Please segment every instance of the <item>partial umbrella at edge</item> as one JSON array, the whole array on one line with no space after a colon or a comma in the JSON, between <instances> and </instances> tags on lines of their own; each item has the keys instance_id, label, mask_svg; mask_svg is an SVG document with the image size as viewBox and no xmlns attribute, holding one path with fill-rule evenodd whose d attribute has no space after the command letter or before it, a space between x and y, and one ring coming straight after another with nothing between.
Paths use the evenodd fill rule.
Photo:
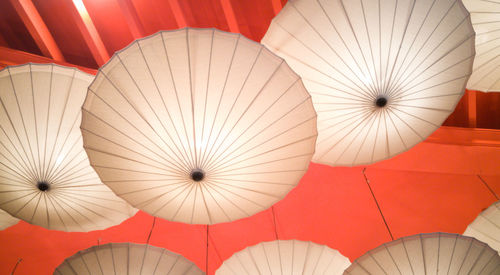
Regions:
<instances>
[{"instance_id":1,"label":"partial umbrella at edge","mask_svg":"<svg viewBox=\"0 0 500 275\"><path fill-rule=\"evenodd\" d=\"M379 274L399 274L403 275L422 274L434 275L435 274L447 274L451 275L460 274L477 274L481 275L500 274L500 257L497 252L486 244L473 238L456 234L444 233L428 233L414 235L405 237L389 242L369 251L365 254L354 261L346 270L344 274L360 275Z\"/></svg>"},{"instance_id":2,"label":"partial umbrella at edge","mask_svg":"<svg viewBox=\"0 0 500 275\"><path fill-rule=\"evenodd\" d=\"M350 265L350 261L338 251L327 246L309 242L294 240L277 240L275 241L263 242L235 253L228 259L224 261L222 265L216 272L217 275L259 274L303 275L326 274L333 275L342 274L345 269Z\"/></svg>"},{"instance_id":3,"label":"partial umbrella at edge","mask_svg":"<svg viewBox=\"0 0 500 275\"><path fill-rule=\"evenodd\" d=\"M56 275L82 275L91 274L114 275L119 274L150 275L158 274L167 275L200 275L205 274L193 263L185 258L181 255L171 252L163 248L153 246L145 244L125 243L110 243L102 245L94 246L78 252L74 255L68 258L60 265L56 269L53 274Z\"/></svg>"},{"instance_id":4,"label":"partial umbrella at edge","mask_svg":"<svg viewBox=\"0 0 500 275\"><path fill-rule=\"evenodd\" d=\"M152 215L173 221L195 224L211 224L231 221L249 216L266 209L284 197L298 182L307 169L314 150L316 137L316 115L311 100L300 79L285 62L261 45L242 36L213 29L187 29L165 31L134 42L116 54L99 71L89 90L83 109L82 131L86 150L91 163L103 182L118 195L136 207Z\"/></svg>"},{"instance_id":5,"label":"partial umbrella at edge","mask_svg":"<svg viewBox=\"0 0 500 275\"><path fill-rule=\"evenodd\" d=\"M469 224L466 230L462 235L473 237L481 241L486 243L490 246L497 251L500 251L500 201L497 201L485 210L481 212L473 222Z\"/></svg>"},{"instance_id":6,"label":"partial umbrella at edge","mask_svg":"<svg viewBox=\"0 0 500 275\"><path fill-rule=\"evenodd\" d=\"M81 118L81 109L86 93L86 89L94 77L76 69L50 64L28 64L8 67L0 72L0 208L12 215L29 223L51 229L67 231L87 231L103 229L120 223L134 214L136 210L114 194L109 188L102 183L89 163L84 149L79 125Z\"/></svg>"},{"instance_id":7,"label":"partial umbrella at edge","mask_svg":"<svg viewBox=\"0 0 500 275\"><path fill-rule=\"evenodd\" d=\"M472 25L476 33L475 43L476 51L476 55L474 61L473 72L467 84L467 88L473 90L477 90L485 92L500 92L500 1L488 0L462 0L465 6L471 14Z\"/></svg>"},{"instance_id":8,"label":"partial umbrella at edge","mask_svg":"<svg viewBox=\"0 0 500 275\"><path fill-rule=\"evenodd\" d=\"M6 212L2 210L0 210L0 230L3 230L9 227L18 223L19 221L19 219L13 217L9 214Z\"/></svg>"},{"instance_id":9,"label":"partial umbrella at edge","mask_svg":"<svg viewBox=\"0 0 500 275\"><path fill-rule=\"evenodd\" d=\"M411 148L434 132L453 111L464 92L466 83L471 72L474 55L474 33L468 13L460 1L442 0L405 0L401 1L383 0L378 1L368 0L353 1L349 0L290 0L272 22L261 42L284 59L301 76L307 89L311 93L318 116L318 136L315 154L311 160L319 163L337 166L351 166L372 163L392 157Z\"/></svg>"}]
</instances>

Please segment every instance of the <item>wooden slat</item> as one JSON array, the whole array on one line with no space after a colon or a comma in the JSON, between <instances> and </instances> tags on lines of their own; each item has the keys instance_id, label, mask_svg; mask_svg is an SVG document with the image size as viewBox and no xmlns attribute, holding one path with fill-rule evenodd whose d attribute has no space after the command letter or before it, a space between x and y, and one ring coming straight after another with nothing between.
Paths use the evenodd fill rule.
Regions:
<instances>
[{"instance_id":1,"label":"wooden slat","mask_svg":"<svg viewBox=\"0 0 500 275\"><path fill-rule=\"evenodd\" d=\"M179 28L183 28L188 26L188 22L185 14L181 8L180 4L178 0L168 0L168 2L173 13L176 21Z\"/></svg>"},{"instance_id":2,"label":"wooden slat","mask_svg":"<svg viewBox=\"0 0 500 275\"><path fill-rule=\"evenodd\" d=\"M237 18L236 17L234 9L232 5L231 0L221 0L221 4L223 9L227 24L228 24L230 32L237 33L241 33Z\"/></svg>"},{"instance_id":3,"label":"wooden slat","mask_svg":"<svg viewBox=\"0 0 500 275\"><path fill-rule=\"evenodd\" d=\"M73 0L73 4L74 8L70 9L73 14L74 19L76 24L80 31L97 64L101 66L108 61L110 57L108 52L97 30L94 25L90 16L88 13L82 0Z\"/></svg>"},{"instance_id":4,"label":"wooden slat","mask_svg":"<svg viewBox=\"0 0 500 275\"><path fill-rule=\"evenodd\" d=\"M468 109L467 107L468 113L468 126L471 128L476 128L477 126L477 104L476 97L477 91L470 91L466 94L467 96L467 103Z\"/></svg>"},{"instance_id":5,"label":"wooden slat","mask_svg":"<svg viewBox=\"0 0 500 275\"><path fill-rule=\"evenodd\" d=\"M63 61L65 60L58 46L53 37L39 13L31 0L10 0L16 11L20 17L36 43L39 48L44 56L51 58L58 61Z\"/></svg>"},{"instance_id":6,"label":"wooden slat","mask_svg":"<svg viewBox=\"0 0 500 275\"><path fill-rule=\"evenodd\" d=\"M141 38L145 36L145 31L134 5L131 1L132 0L115 0L117 1L124 16L128 26L132 35L135 39Z\"/></svg>"},{"instance_id":7,"label":"wooden slat","mask_svg":"<svg viewBox=\"0 0 500 275\"><path fill-rule=\"evenodd\" d=\"M94 76L97 72L96 70L85 67L75 65L65 62L59 61L49 58L25 52L4 47L0 47L0 68L11 65L17 65L24 64L29 62L36 63L52 63L70 67L74 67L79 69L87 73L94 74Z\"/></svg>"},{"instance_id":8,"label":"wooden slat","mask_svg":"<svg viewBox=\"0 0 500 275\"><path fill-rule=\"evenodd\" d=\"M271 0L274 13L276 15L280 12L283 7L281 1L282 0Z\"/></svg>"}]
</instances>

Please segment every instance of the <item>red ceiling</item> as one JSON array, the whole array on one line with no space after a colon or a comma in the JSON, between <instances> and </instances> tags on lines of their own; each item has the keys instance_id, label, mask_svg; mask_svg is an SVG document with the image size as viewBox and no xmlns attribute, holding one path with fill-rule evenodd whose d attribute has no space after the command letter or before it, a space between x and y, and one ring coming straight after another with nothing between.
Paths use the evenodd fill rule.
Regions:
<instances>
[{"instance_id":1,"label":"red ceiling","mask_svg":"<svg viewBox=\"0 0 500 275\"><path fill-rule=\"evenodd\" d=\"M367 167L337 168L313 164L298 186L285 199L274 206L276 227L271 210L228 224L209 226L209 275L213 273L223 260L247 246L276 238L309 240L335 248L352 260L384 242L410 234L437 231L461 233L480 211L496 200L500 190L500 131L442 127L425 142L394 158ZM82 0L87 10L107 53L111 55L137 38L152 34L160 30L184 27L215 27L226 31L239 32L256 41L260 41L274 15L287 0L173 0L157 1L135 0ZM72 64L97 69L99 61L92 53L98 46L89 39L89 33L71 0L0 0L0 66L30 62L53 62L50 55L42 56L40 48L44 35L34 33L28 29L30 17L20 15L13 4L32 2L66 60L57 60L62 64ZM107 230L84 233L68 233L48 230L22 222L12 227L0 232L0 274L9 274L21 258L15 274L50 274L62 260L80 250L99 243L128 241L146 243L154 218L140 211L135 217ZM160 246L181 254L193 261L203 270L206 264L206 227L181 224L157 219L149 244ZM483 93L469 90L444 125L462 127L500 129L500 93Z\"/></svg>"}]
</instances>

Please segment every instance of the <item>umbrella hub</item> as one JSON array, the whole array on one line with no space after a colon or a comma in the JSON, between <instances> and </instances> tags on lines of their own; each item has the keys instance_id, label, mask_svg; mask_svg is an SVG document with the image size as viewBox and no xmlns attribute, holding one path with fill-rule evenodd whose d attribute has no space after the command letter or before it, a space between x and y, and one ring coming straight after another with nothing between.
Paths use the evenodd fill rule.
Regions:
<instances>
[{"instance_id":1,"label":"umbrella hub","mask_svg":"<svg viewBox=\"0 0 500 275\"><path fill-rule=\"evenodd\" d=\"M388 101L386 97L384 96L379 96L375 101L375 105L380 108L382 108L386 106Z\"/></svg>"},{"instance_id":2,"label":"umbrella hub","mask_svg":"<svg viewBox=\"0 0 500 275\"><path fill-rule=\"evenodd\" d=\"M198 182L203 180L205 176L205 172L203 170L196 168L191 171L190 176L192 180Z\"/></svg>"},{"instance_id":3,"label":"umbrella hub","mask_svg":"<svg viewBox=\"0 0 500 275\"><path fill-rule=\"evenodd\" d=\"M38 181L36 185L37 188L41 191L45 192L49 190L50 188L50 184L48 182L44 181Z\"/></svg>"}]
</instances>

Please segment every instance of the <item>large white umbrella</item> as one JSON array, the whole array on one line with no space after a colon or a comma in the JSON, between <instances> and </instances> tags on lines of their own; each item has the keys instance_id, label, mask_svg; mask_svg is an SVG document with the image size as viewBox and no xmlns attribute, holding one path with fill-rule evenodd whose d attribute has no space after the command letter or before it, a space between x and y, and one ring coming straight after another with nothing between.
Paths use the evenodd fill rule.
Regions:
<instances>
[{"instance_id":1,"label":"large white umbrella","mask_svg":"<svg viewBox=\"0 0 500 275\"><path fill-rule=\"evenodd\" d=\"M467 84L467 89L477 90L485 92L500 92L500 0L462 0L465 6L470 13L473 27L476 33L476 56L474 61L473 72Z\"/></svg>"},{"instance_id":2,"label":"large white umbrella","mask_svg":"<svg viewBox=\"0 0 500 275\"><path fill-rule=\"evenodd\" d=\"M263 242L245 249L236 253L228 259L224 261L220 268L216 271L217 275L261 274L290 275L294 274L299 275L324 274L334 275L341 274L350 265L350 261L336 250L324 245L314 244L316 243L294 240L275 240L277 241Z\"/></svg>"},{"instance_id":3,"label":"large white umbrella","mask_svg":"<svg viewBox=\"0 0 500 275\"><path fill-rule=\"evenodd\" d=\"M91 163L102 180L118 195L136 207L158 217L173 221L201 224L226 222L249 216L266 209L284 197L298 182L307 169L314 150L316 137L316 116L311 100L300 79L285 62L261 45L242 36L212 29L187 29L162 32L135 42L115 55L98 73L89 90L83 109L82 131L86 150Z\"/></svg>"},{"instance_id":4,"label":"large white umbrella","mask_svg":"<svg viewBox=\"0 0 500 275\"><path fill-rule=\"evenodd\" d=\"M0 72L0 208L12 215L27 222L50 229L69 231L86 231L102 229L118 224L133 215L136 211L116 195L100 181L96 173L89 164L83 145L79 125L81 118L81 109L86 93L86 89L94 77L76 69L50 64L29 64L19 66L7 67Z\"/></svg>"},{"instance_id":5,"label":"large white umbrella","mask_svg":"<svg viewBox=\"0 0 500 275\"><path fill-rule=\"evenodd\" d=\"M78 252L74 255L68 258L54 270L54 275L115 275L119 274L142 275L153 275L158 274L167 275L197 275L205 274L193 263L180 255L159 247L152 246L145 244L123 243L111 243L103 245L95 246Z\"/></svg>"},{"instance_id":6,"label":"large white umbrella","mask_svg":"<svg viewBox=\"0 0 500 275\"><path fill-rule=\"evenodd\" d=\"M306 87L311 94L318 116L318 139L313 161L324 164L347 166L366 164L389 158L407 150L424 139L437 129L454 109L464 92L466 82L471 72L474 55L474 33L468 13L460 1L442 0L290 0L272 22L262 42L274 52L284 58L288 63L302 78Z\"/></svg>"},{"instance_id":7,"label":"large white umbrella","mask_svg":"<svg viewBox=\"0 0 500 275\"><path fill-rule=\"evenodd\" d=\"M481 212L471 224L470 223L463 235L473 237L481 241L486 243L490 246L497 251L500 251L500 201L497 201L485 210Z\"/></svg>"},{"instance_id":8,"label":"large white umbrella","mask_svg":"<svg viewBox=\"0 0 500 275\"><path fill-rule=\"evenodd\" d=\"M0 210L0 230L2 230L14 225L19 222L19 219L13 217L9 214L6 212L2 210Z\"/></svg>"},{"instance_id":9,"label":"large white umbrella","mask_svg":"<svg viewBox=\"0 0 500 275\"><path fill-rule=\"evenodd\" d=\"M354 261L350 267L346 269L345 274L359 275L390 274L412 275L417 274L435 275L446 274L450 275L463 274L478 274L485 275L500 274L500 257L497 252L484 243L472 238L456 234L444 233L431 233L429 234L419 234L402 238L382 245L369 251L359 258Z\"/></svg>"}]
</instances>

